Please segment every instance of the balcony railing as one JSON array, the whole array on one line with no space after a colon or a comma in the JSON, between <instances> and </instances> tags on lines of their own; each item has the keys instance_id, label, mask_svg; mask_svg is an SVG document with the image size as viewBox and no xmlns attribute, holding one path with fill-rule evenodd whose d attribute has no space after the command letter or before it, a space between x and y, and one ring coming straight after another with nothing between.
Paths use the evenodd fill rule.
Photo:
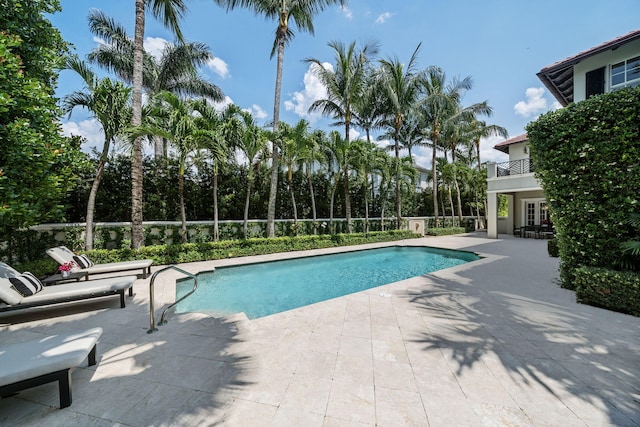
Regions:
<instances>
[{"instance_id":1,"label":"balcony railing","mask_svg":"<svg viewBox=\"0 0 640 427\"><path fill-rule=\"evenodd\" d=\"M496 166L497 177L503 177L508 176L525 174L534 172L534 165L532 159L520 159L522 160L508 161L510 162L497 163Z\"/></svg>"}]
</instances>

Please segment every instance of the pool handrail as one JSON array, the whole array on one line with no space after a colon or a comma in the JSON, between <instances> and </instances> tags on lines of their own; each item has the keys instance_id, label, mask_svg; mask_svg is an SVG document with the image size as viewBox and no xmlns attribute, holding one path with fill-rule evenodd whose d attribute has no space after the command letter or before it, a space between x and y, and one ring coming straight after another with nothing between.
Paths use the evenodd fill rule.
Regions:
<instances>
[{"instance_id":1,"label":"pool handrail","mask_svg":"<svg viewBox=\"0 0 640 427\"><path fill-rule=\"evenodd\" d=\"M150 327L147 333L152 333L158 330L155 326L154 290L154 285L155 279L159 274L169 270L175 270L193 279L194 281L194 285L191 291L184 295L166 308L162 313L160 321L157 325L159 326L166 323L165 318L167 311L195 292L197 288L197 276L182 269L174 265L168 265L153 273L150 281L149 290L150 314Z\"/></svg>"}]
</instances>

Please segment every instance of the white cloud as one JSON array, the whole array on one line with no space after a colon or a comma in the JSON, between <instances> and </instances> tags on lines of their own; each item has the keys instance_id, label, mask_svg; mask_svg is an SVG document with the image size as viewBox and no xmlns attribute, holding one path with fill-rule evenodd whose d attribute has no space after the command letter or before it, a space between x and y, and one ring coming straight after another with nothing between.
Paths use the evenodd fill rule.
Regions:
<instances>
[{"instance_id":1,"label":"white cloud","mask_svg":"<svg viewBox=\"0 0 640 427\"><path fill-rule=\"evenodd\" d=\"M377 17L375 21L376 24L382 24L384 23L393 16L395 15L389 12L384 12Z\"/></svg>"},{"instance_id":2,"label":"white cloud","mask_svg":"<svg viewBox=\"0 0 640 427\"><path fill-rule=\"evenodd\" d=\"M544 98L545 90L542 86L537 88L533 87L527 89L525 93L526 101L519 101L514 107L515 113L525 118L529 118L549 110L547 99Z\"/></svg>"},{"instance_id":3,"label":"white cloud","mask_svg":"<svg viewBox=\"0 0 640 427\"><path fill-rule=\"evenodd\" d=\"M218 102L207 99L207 102L214 107L215 110L219 112L223 111L226 107L232 104L234 104L233 100L228 96L225 96L223 100Z\"/></svg>"},{"instance_id":4,"label":"white cloud","mask_svg":"<svg viewBox=\"0 0 640 427\"><path fill-rule=\"evenodd\" d=\"M341 5L341 10L344 15L347 19L351 20L353 17L352 11L345 5L343 5L342 7Z\"/></svg>"},{"instance_id":5,"label":"white cloud","mask_svg":"<svg viewBox=\"0 0 640 427\"><path fill-rule=\"evenodd\" d=\"M265 119L268 117L267 113L259 105L255 104L254 104L250 107L252 108L246 109L257 119L261 119L259 120Z\"/></svg>"},{"instance_id":6,"label":"white cloud","mask_svg":"<svg viewBox=\"0 0 640 427\"><path fill-rule=\"evenodd\" d=\"M161 58L163 51L165 47L169 42L163 38L151 37L146 37L144 41L144 48L146 52L152 56L157 59Z\"/></svg>"},{"instance_id":7,"label":"white cloud","mask_svg":"<svg viewBox=\"0 0 640 427\"><path fill-rule=\"evenodd\" d=\"M102 127L96 119L88 119L79 122L69 121L65 123L62 123L62 132L64 136L81 136L86 139L87 142L82 147L83 151L90 152L94 146L98 151L102 150L104 143L104 135Z\"/></svg>"},{"instance_id":8,"label":"white cloud","mask_svg":"<svg viewBox=\"0 0 640 427\"><path fill-rule=\"evenodd\" d=\"M308 109L314 101L327 98L327 92L325 87L313 70L316 64L311 64L305 74L303 79L304 85L304 90L295 92L290 100L285 101L284 105L287 111L292 111L299 116L308 120L313 123L322 115L318 112L308 113ZM326 62L322 65L326 70L332 70L332 65Z\"/></svg>"},{"instance_id":9,"label":"white cloud","mask_svg":"<svg viewBox=\"0 0 640 427\"><path fill-rule=\"evenodd\" d=\"M487 138L482 138L480 142L480 155L482 163L489 162L497 162L495 163L505 162L509 160L508 154L502 152L493 148L496 144L505 140L503 137L497 136L492 136Z\"/></svg>"},{"instance_id":10,"label":"white cloud","mask_svg":"<svg viewBox=\"0 0 640 427\"><path fill-rule=\"evenodd\" d=\"M225 61L215 56L214 58L208 61L207 66L217 74L223 79L224 79L230 76L229 72L228 65Z\"/></svg>"}]
</instances>

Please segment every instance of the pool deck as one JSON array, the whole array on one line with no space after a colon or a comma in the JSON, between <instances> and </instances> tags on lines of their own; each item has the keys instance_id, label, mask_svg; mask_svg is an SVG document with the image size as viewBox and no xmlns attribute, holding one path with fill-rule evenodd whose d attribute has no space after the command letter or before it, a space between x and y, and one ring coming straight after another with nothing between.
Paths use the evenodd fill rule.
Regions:
<instances>
[{"instance_id":1,"label":"pool deck","mask_svg":"<svg viewBox=\"0 0 640 427\"><path fill-rule=\"evenodd\" d=\"M73 405L60 411L56 384L40 386L0 400L0 426L44 425L49 426L391 426L640 426L640 318L575 303L575 294L557 286L558 259L548 257L544 240L510 238L488 239L482 232L464 235L415 239L401 243L474 251L485 257L479 261L254 320L240 314L221 318L202 314L169 314L168 323L149 335L149 279L137 281L126 309L120 309L117 297L15 313L0 313L0 345L98 326L105 330L98 344L98 365L73 370ZM156 281L155 302L160 308L175 300L175 272L167 272ZM186 271L195 272L242 262L247 259L181 264ZM253 260L280 259L302 253L256 256ZM340 251L333 249L309 251L314 254Z\"/></svg>"}]
</instances>

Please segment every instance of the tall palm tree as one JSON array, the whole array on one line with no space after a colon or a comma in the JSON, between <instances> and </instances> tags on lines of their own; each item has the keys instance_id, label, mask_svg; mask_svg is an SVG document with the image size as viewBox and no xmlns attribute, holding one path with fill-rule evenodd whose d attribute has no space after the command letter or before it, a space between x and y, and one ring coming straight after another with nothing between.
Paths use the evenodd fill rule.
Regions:
<instances>
[{"instance_id":1,"label":"tall palm tree","mask_svg":"<svg viewBox=\"0 0 640 427\"><path fill-rule=\"evenodd\" d=\"M186 11L186 7L183 0L135 0L135 21L133 67L132 79L133 93L131 127L141 126L142 120L143 56L144 51L143 47L145 22L145 3L149 2L153 15L162 21L165 27L169 28L181 42L183 38L178 22ZM133 141L132 172L132 248L137 249L143 245L144 241L143 226L143 184L142 161L142 149L143 137L140 136Z\"/></svg>"},{"instance_id":2,"label":"tall palm tree","mask_svg":"<svg viewBox=\"0 0 640 427\"><path fill-rule=\"evenodd\" d=\"M383 92L381 90L381 79L377 70L371 66L365 68L365 74L363 88L362 92L353 105L354 115L352 124L365 132L367 142L371 142L371 132L380 128L383 126L385 108Z\"/></svg>"},{"instance_id":3,"label":"tall palm tree","mask_svg":"<svg viewBox=\"0 0 640 427\"><path fill-rule=\"evenodd\" d=\"M307 181L309 189L310 195L313 224L313 234L317 234L317 211L313 181L313 169L316 164L322 165L325 159L321 151L323 146L325 146L327 138L323 130L315 130L309 137L303 141L303 146L299 147L301 152L300 157Z\"/></svg>"},{"instance_id":4,"label":"tall palm tree","mask_svg":"<svg viewBox=\"0 0 640 427\"><path fill-rule=\"evenodd\" d=\"M489 125L484 121L476 119L470 123L467 132L473 144L477 158L477 166L478 170L481 170L480 143L482 138L487 138L491 136L500 136L504 138L508 138L508 131L503 127L496 125Z\"/></svg>"},{"instance_id":5,"label":"tall palm tree","mask_svg":"<svg viewBox=\"0 0 640 427\"><path fill-rule=\"evenodd\" d=\"M306 62L313 64L314 71L326 88L328 98L314 101L309 108L310 112L321 110L323 115L332 116L338 125L344 125L345 129L344 137L346 141L350 141L350 128L353 120L354 110L354 105L362 94L364 90L367 65L369 64L369 56L377 54L377 45L368 44L358 51L356 43L352 42L349 46L345 46L343 42L333 41L328 44L334 50L336 63L335 69L326 69L320 60L312 58L307 59ZM352 233L350 197L348 193L349 169L344 168L345 210L348 232Z\"/></svg>"},{"instance_id":6,"label":"tall palm tree","mask_svg":"<svg viewBox=\"0 0 640 427\"><path fill-rule=\"evenodd\" d=\"M309 122L301 118L293 127L283 124L281 131L283 145L282 146L282 157L284 165L287 170L287 183L291 198L294 218L294 230L297 235L298 229L297 207L293 185L293 172L303 161L302 157L304 154L303 150L306 145L309 138Z\"/></svg>"},{"instance_id":7,"label":"tall palm tree","mask_svg":"<svg viewBox=\"0 0 640 427\"><path fill-rule=\"evenodd\" d=\"M388 110L385 125L392 130L394 145L395 158L400 159L400 134L405 118L417 107L420 100L424 83L424 73L417 69L417 58L421 44L417 45L408 63L404 63L397 57L380 60L383 81L382 86ZM396 178L396 205L397 227L400 230L402 217L401 206L401 187L400 180ZM395 163L399 168L400 162ZM400 169L395 172L400 173Z\"/></svg>"},{"instance_id":8,"label":"tall palm tree","mask_svg":"<svg viewBox=\"0 0 640 427\"><path fill-rule=\"evenodd\" d=\"M115 140L116 136L123 131L130 119L131 111L130 105L131 97L131 88L127 87L122 83L106 78L98 79L94 72L85 63L74 56L66 60L66 68L71 69L81 76L85 85L85 90L75 91L65 96L62 101L63 110L71 116L72 110L77 107L82 107L89 110L102 127L104 136L104 143L87 203L85 241L85 250L93 250L93 227L96 195L101 181L111 145Z\"/></svg>"},{"instance_id":9,"label":"tall palm tree","mask_svg":"<svg viewBox=\"0 0 640 427\"><path fill-rule=\"evenodd\" d=\"M207 97L215 101L220 101L224 98L221 89L215 85L203 79L198 73L198 68L214 57L204 43L189 43L167 44L164 48L160 57L156 58L144 52L143 80L143 87L150 98L162 91L168 91L181 95L188 95L200 97ZM93 33L105 39L106 43L94 48L88 57L90 61L97 63L111 71L127 82L131 83L133 79L133 65L134 43L127 35L125 28L103 12L95 9L89 16L89 27ZM161 157L166 154L166 142L158 139L155 145L156 157Z\"/></svg>"},{"instance_id":10,"label":"tall palm tree","mask_svg":"<svg viewBox=\"0 0 640 427\"><path fill-rule=\"evenodd\" d=\"M472 81L469 76L461 80L455 78L448 84L445 73L440 67L429 67L426 72L424 83L425 97L420 106L420 113L422 117L426 137L430 142L432 149L432 161L433 195L435 226L439 224L438 194L437 167L437 151L445 149L441 137L446 121L455 116L458 111L461 98L464 93L472 87Z\"/></svg>"},{"instance_id":11,"label":"tall palm tree","mask_svg":"<svg viewBox=\"0 0 640 427\"><path fill-rule=\"evenodd\" d=\"M242 151L247 160L248 175L247 176L247 191L245 203L243 222L243 235L246 240L248 237L248 219L252 188L254 181L254 170L259 167L261 160L268 154L268 143L269 141L267 133L257 125L252 115L245 111L240 112L241 128L240 137L236 143L237 148Z\"/></svg>"},{"instance_id":12,"label":"tall palm tree","mask_svg":"<svg viewBox=\"0 0 640 427\"><path fill-rule=\"evenodd\" d=\"M357 172L357 177L363 184L363 200L365 208L365 233L369 233L369 200L370 184L369 177L377 171L377 157L381 155L386 155L372 143L364 140L359 140L356 146L356 155L354 159L354 168Z\"/></svg>"},{"instance_id":13,"label":"tall palm tree","mask_svg":"<svg viewBox=\"0 0 640 427\"><path fill-rule=\"evenodd\" d=\"M229 10L240 7L252 10L258 15L263 15L269 19L276 19L278 23L275 34L274 44L271 53L272 58L277 51L277 64L274 102L273 129L275 137L273 142L271 179L267 217L267 237L275 237L275 211L278 175L278 129L284 53L286 45L293 39L294 34L289 25L289 19L293 19L297 28L310 33L314 34L313 17L330 5L345 5L348 0L213 0L219 5L225 7Z\"/></svg>"},{"instance_id":14,"label":"tall palm tree","mask_svg":"<svg viewBox=\"0 0 640 427\"><path fill-rule=\"evenodd\" d=\"M184 177L189 155L199 148L203 141L212 137L213 132L205 128L199 123L193 100L182 100L174 93L163 91L156 95L151 113L157 120L153 123L146 124L140 127L134 136L143 135L159 136L171 141L177 152L179 162L178 179L178 190L180 202L181 226L181 237L182 243L187 243L186 212L184 198Z\"/></svg>"}]
</instances>

